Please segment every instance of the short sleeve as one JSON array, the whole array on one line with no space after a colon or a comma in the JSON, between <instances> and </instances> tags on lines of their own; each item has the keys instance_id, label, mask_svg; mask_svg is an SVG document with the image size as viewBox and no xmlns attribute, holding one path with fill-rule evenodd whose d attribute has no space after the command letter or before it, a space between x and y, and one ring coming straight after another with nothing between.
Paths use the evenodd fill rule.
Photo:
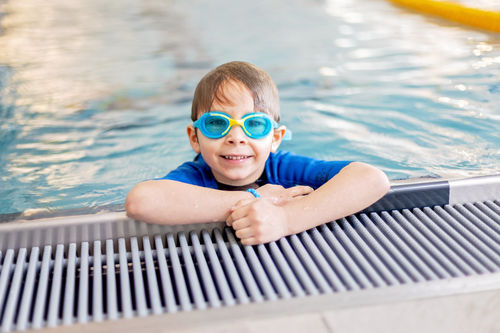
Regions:
<instances>
[{"instance_id":1,"label":"short sleeve","mask_svg":"<svg viewBox=\"0 0 500 333\"><path fill-rule=\"evenodd\" d=\"M310 186L315 189L319 187L328 181L340 172L340 171L352 161L329 161L319 160L304 156L296 155L290 152L281 152L271 154L266 165L266 173L270 183L278 184L286 187L290 187L298 185L303 185Z\"/></svg>"},{"instance_id":2,"label":"short sleeve","mask_svg":"<svg viewBox=\"0 0 500 333\"><path fill-rule=\"evenodd\" d=\"M166 179L173 180L189 184L205 187L213 188L217 188L217 185L209 167L203 160L201 157L196 160L191 162L185 162L175 169L171 171L165 176L161 178L157 178L156 180Z\"/></svg>"}]
</instances>

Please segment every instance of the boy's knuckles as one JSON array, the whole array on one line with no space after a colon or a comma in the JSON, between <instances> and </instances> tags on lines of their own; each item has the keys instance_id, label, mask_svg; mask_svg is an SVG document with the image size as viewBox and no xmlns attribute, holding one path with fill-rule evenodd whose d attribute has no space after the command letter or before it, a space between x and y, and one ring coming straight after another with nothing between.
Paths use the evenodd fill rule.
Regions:
<instances>
[{"instance_id":1,"label":"boy's knuckles","mask_svg":"<svg viewBox=\"0 0 500 333\"><path fill-rule=\"evenodd\" d=\"M261 224L255 226L254 231L255 235L261 237L266 234L265 226L264 226Z\"/></svg>"}]
</instances>

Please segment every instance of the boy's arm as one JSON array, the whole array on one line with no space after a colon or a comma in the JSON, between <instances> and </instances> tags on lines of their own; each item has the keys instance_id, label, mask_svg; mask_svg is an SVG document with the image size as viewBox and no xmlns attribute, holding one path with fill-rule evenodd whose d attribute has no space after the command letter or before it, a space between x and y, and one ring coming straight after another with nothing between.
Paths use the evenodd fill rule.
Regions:
<instances>
[{"instance_id":1,"label":"boy's arm","mask_svg":"<svg viewBox=\"0 0 500 333\"><path fill-rule=\"evenodd\" d=\"M359 162L353 162L346 166L334 177L315 191L297 200L292 200L281 206L277 206L266 200L246 200L239 203L230 216L228 221L236 231L237 235L245 245L270 242L284 236L297 233L327 222L335 220L355 213L367 207L382 197L390 188L389 182L385 174L375 167Z\"/></svg>"},{"instance_id":2,"label":"boy's arm","mask_svg":"<svg viewBox=\"0 0 500 333\"><path fill-rule=\"evenodd\" d=\"M243 191L227 191L212 189L171 180L153 180L140 183L133 188L127 196L125 205L128 217L150 223L161 224L180 224L210 222L221 222L227 219L233 207L239 202L245 199L254 198L253 194ZM278 202L285 202L292 199L312 192L312 188L305 186L297 186L286 189L280 186L267 184L259 189L263 198L269 197Z\"/></svg>"},{"instance_id":3,"label":"boy's arm","mask_svg":"<svg viewBox=\"0 0 500 333\"><path fill-rule=\"evenodd\" d=\"M239 201L253 197L250 193L239 191L224 191L202 187L171 180L153 180L143 182L138 184L131 190L127 196L125 205L128 216L135 219L150 223L161 224L179 224L223 221L227 218L231 208Z\"/></svg>"}]
</instances>

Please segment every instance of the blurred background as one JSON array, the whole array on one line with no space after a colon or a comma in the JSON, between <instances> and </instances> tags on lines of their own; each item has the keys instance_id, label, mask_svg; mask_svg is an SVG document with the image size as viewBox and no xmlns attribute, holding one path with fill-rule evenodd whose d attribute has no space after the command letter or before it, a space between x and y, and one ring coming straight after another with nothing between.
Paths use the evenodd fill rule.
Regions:
<instances>
[{"instance_id":1,"label":"blurred background","mask_svg":"<svg viewBox=\"0 0 500 333\"><path fill-rule=\"evenodd\" d=\"M244 1L155 0L71 1L0 0L0 214L32 210L49 210L122 204L128 191L139 181L162 176L181 163L195 157L188 144L185 128L190 121L190 105L193 91L199 79L213 67L231 60L249 61L264 69L273 77L280 91L282 120L294 133L293 140L282 145L282 149L322 159L359 160L378 166L393 180L426 177L457 178L500 173L500 35L470 28L410 11L384 0L330 0ZM486 0L460 1L464 5L499 11L500 5Z\"/></svg>"}]
</instances>

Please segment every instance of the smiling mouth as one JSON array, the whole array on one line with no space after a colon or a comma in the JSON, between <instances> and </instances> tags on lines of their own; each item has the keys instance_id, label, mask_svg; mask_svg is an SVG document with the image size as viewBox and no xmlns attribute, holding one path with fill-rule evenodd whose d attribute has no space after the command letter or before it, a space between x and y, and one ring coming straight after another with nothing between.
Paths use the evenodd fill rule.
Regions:
<instances>
[{"instance_id":1,"label":"smiling mouth","mask_svg":"<svg viewBox=\"0 0 500 333\"><path fill-rule=\"evenodd\" d=\"M251 155L221 155L224 159L233 160L240 160L247 159L251 157Z\"/></svg>"}]
</instances>

